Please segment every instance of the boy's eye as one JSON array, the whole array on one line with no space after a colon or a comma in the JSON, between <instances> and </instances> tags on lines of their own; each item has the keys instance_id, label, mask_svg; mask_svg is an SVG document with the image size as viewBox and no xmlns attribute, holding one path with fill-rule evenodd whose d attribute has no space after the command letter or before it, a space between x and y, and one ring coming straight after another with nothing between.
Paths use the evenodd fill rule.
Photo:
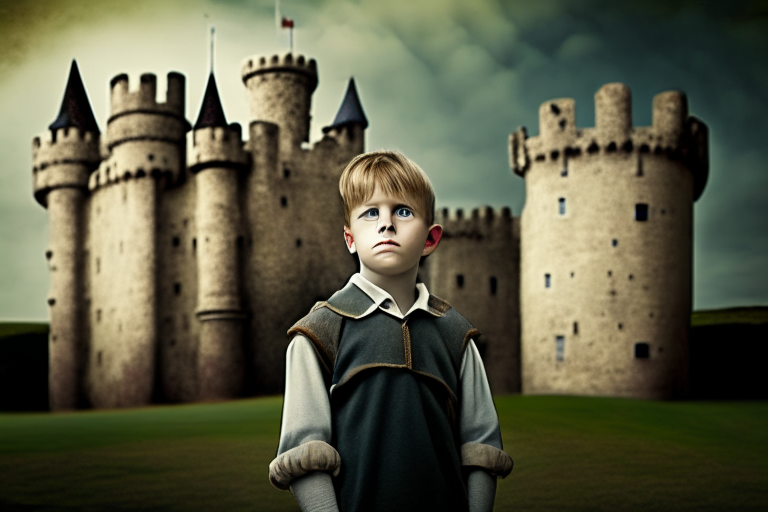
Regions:
<instances>
[{"instance_id":1,"label":"boy's eye","mask_svg":"<svg viewBox=\"0 0 768 512\"><path fill-rule=\"evenodd\" d=\"M412 216L413 216L413 212L408 208L404 207L400 207L396 209L395 214L400 218L408 218Z\"/></svg>"},{"instance_id":2,"label":"boy's eye","mask_svg":"<svg viewBox=\"0 0 768 512\"><path fill-rule=\"evenodd\" d=\"M368 220L374 220L378 218L378 216L379 212L377 208L370 208L361 214L359 218L362 218Z\"/></svg>"}]
</instances>

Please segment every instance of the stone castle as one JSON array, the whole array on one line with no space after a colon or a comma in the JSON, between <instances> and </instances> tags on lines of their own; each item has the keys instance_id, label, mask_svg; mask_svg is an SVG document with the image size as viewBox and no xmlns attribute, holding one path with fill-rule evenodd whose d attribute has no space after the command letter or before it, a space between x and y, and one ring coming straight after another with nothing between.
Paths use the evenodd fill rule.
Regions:
<instances>
[{"instance_id":1,"label":"stone castle","mask_svg":"<svg viewBox=\"0 0 768 512\"><path fill-rule=\"evenodd\" d=\"M228 124L211 73L195 126L185 120L185 77L170 72L165 101L156 101L156 76L146 73L133 88L124 74L111 80L111 111L102 137L74 61L59 115L44 136L33 139L34 198L50 212L50 245L46 253L50 271L50 403L52 410L132 406L161 402L186 402L281 392L284 375L285 331L317 302L341 287L358 265L342 242L343 217L337 181L346 163L363 150L367 121L352 79L337 114L320 141L308 146L312 94L318 83L316 61L290 54L246 59L241 70L251 111L246 141L238 124ZM685 96L673 91L655 97L653 127L632 128L629 88L608 83L596 94L596 129L576 129L573 100L547 101L540 110L540 136L528 139L523 128L509 137L512 170L527 180L527 203L519 219L508 210L438 211L436 219L446 230L440 249L427 259L420 274L433 293L448 300L483 332L478 342L494 392L559 393L665 398L685 395L688 328L691 307L692 207L707 179L707 132L704 124L688 115Z\"/></svg>"}]
</instances>

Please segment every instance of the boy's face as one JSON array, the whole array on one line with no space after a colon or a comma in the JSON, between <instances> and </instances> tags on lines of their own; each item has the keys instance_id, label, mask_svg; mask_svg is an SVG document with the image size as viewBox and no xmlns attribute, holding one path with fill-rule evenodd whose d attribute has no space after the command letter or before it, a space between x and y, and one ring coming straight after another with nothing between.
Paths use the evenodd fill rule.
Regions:
<instances>
[{"instance_id":1,"label":"boy's face","mask_svg":"<svg viewBox=\"0 0 768 512\"><path fill-rule=\"evenodd\" d=\"M442 234L442 228L438 225L428 226L424 215L416 212L413 202L385 195L377 185L371 198L365 202L353 208L350 215L350 225L344 227L345 241L350 252L359 254L362 274L370 273L383 277L392 277L401 275L417 268L421 257L430 254L436 247Z\"/></svg>"}]
</instances>

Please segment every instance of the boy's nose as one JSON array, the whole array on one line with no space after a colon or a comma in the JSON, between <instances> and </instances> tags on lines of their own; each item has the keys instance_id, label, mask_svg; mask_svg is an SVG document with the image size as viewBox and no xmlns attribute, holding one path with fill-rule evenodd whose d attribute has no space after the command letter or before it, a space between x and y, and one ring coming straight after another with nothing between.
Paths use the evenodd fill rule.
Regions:
<instances>
[{"instance_id":1,"label":"boy's nose","mask_svg":"<svg viewBox=\"0 0 768 512\"><path fill-rule=\"evenodd\" d=\"M385 232L390 231L394 234L395 234L395 226L390 223L381 223L378 229L378 233L380 234L384 234Z\"/></svg>"}]
</instances>

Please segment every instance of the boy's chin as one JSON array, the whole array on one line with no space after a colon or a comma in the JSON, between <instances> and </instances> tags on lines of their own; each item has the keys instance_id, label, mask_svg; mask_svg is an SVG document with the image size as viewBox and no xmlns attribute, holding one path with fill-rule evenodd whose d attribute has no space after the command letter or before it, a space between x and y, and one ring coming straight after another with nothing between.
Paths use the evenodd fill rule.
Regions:
<instances>
[{"instance_id":1,"label":"boy's chin","mask_svg":"<svg viewBox=\"0 0 768 512\"><path fill-rule=\"evenodd\" d=\"M366 265L365 267L367 271L383 278L391 278L400 276L407 273L413 269L414 265L406 266L399 264L387 265L379 263L380 264L372 265ZM419 264L416 261L416 266Z\"/></svg>"}]
</instances>

